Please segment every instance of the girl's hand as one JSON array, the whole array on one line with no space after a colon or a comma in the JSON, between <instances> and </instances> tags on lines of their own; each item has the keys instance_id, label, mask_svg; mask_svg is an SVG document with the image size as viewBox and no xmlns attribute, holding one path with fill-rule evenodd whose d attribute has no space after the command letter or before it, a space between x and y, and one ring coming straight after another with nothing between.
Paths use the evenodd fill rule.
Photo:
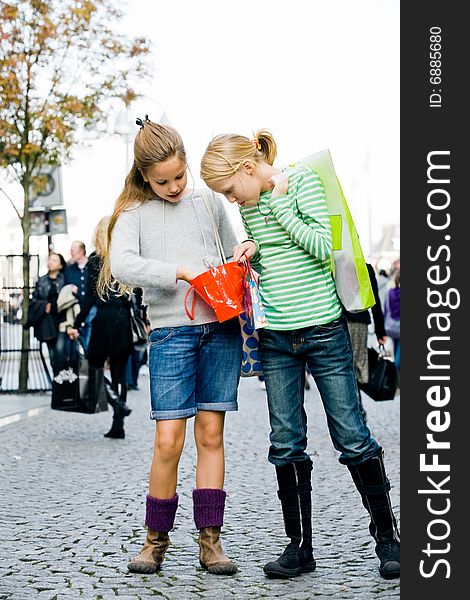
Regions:
<instances>
[{"instance_id":1,"label":"girl's hand","mask_svg":"<svg viewBox=\"0 0 470 600\"><path fill-rule=\"evenodd\" d=\"M45 306L45 313L48 314L51 312L51 303L47 303Z\"/></svg>"},{"instance_id":2,"label":"girl's hand","mask_svg":"<svg viewBox=\"0 0 470 600\"><path fill-rule=\"evenodd\" d=\"M245 255L249 259L255 255L257 249L256 244L252 241L246 241L238 245L233 247L233 262L244 261Z\"/></svg>"},{"instance_id":3,"label":"girl's hand","mask_svg":"<svg viewBox=\"0 0 470 600\"><path fill-rule=\"evenodd\" d=\"M77 329L70 327L68 328L67 329L67 333L70 339L72 340L76 340L79 336L79 332Z\"/></svg>"},{"instance_id":4,"label":"girl's hand","mask_svg":"<svg viewBox=\"0 0 470 600\"><path fill-rule=\"evenodd\" d=\"M288 182L289 176L287 172L283 172L278 174L271 177L269 181L274 185L271 196L271 199L281 196L286 195L288 191Z\"/></svg>"},{"instance_id":5,"label":"girl's hand","mask_svg":"<svg viewBox=\"0 0 470 600\"><path fill-rule=\"evenodd\" d=\"M188 282L188 283L198 275L199 274L192 270L185 267L179 266L178 266L176 275L178 280L182 280Z\"/></svg>"}]
</instances>

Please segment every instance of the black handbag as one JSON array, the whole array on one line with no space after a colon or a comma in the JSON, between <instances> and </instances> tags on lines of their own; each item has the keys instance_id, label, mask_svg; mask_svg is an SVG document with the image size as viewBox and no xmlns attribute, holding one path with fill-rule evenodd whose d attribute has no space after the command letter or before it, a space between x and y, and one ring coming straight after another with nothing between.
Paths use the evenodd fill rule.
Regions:
<instances>
[{"instance_id":1,"label":"black handbag","mask_svg":"<svg viewBox=\"0 0 470 600\"><path fill-rule=\"evenodd\" d=\"M54 377L52 383L51 409L63 411L90 414L108 410L108 406L104 384L102 369L90 369L82 343L77 340L75 343L78 354L72 350L67 360L62 363L62 368Z\"/></svg>"},{"instance_id":2,"label":"black handbag","mask_svg":"<svg viewBox=\"0 0 470 600\"><path fill-rule=\"evenodd\" d=\"M378 351L373 348L368 348L369 382L359 384L360 389L362 390L375 401L379 401L392 400L395 396L397 388L397 374L395 364L391 358L386 356L384 347L381 345Z\"/></svg>"},{"instance_id":3,"label":"black handbag","mask_svg":"<svg viewBox=\"0 0 470 600\"><path fill-rule=\"evenodd\" d=\"M136 311L131 303L130 308L130 316L132 335L132 339L133 345L142 345L147 344L148 338L146 324L140 313L140 311Z\"/></svg>"},{"instance_id":4,"label":"black handbag","mask_svg":"<svg viewBox=\"0 0 470 600\"><path fill-rule=\"evenodd\" d=\"M57 338L58 332L56 324L50 313L46 313L39 322L35 331L35 335L40 342L44 342L53 341Z\"/></svg>"}]
</instances>

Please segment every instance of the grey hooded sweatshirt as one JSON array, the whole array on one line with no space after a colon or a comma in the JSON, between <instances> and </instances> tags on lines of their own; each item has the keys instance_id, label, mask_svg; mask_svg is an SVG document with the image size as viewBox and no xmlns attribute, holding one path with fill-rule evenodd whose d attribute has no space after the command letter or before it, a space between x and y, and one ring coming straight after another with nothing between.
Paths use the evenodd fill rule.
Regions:
<instances>
[{"instance_id":1,"label":"grey hooded sweatshirt","mask_svg":"<svg viewBox=\"0 0 470 600\"><path fill-rule=\"evenodd\" d=\"M189 285L186 281L176 280L177 267L181 265L200 273L207 270L211 263L216 266L222 263L217 251L211 220L200 191L195 190L184 197L175 204L155 197L142 204L133 206L120 215L113 230L110 251L111 272L117 280L127 285L144 288L143 302L149 305L148 312L152 328L194 325L218 321L211 307L196 294L195 318L192 322L185 312L184 301ZM221 196L216 194L209 194L212 210L227 260L233 256L233 248L238 242ZM191 308L193 292L188 297L188 308Z\"/></svg>"}]
</instances>

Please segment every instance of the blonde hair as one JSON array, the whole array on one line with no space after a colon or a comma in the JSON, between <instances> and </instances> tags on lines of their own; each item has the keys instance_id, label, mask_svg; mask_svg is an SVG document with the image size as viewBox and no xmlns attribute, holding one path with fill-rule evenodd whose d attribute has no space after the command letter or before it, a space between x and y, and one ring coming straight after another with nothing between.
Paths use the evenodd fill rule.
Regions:
<instances>
[{"instance_id":1,"label":"blonde hair","mask_svg":"<svg viewBox=\"0 0 470 600\"><path fill-rule=\"evenodd\" d=\"M202 158L200 176L210 188L211 183L229 178L235 174L246 160L251 160L256 163L262 161L272 166L277 155L277 146L271 133L264 128L256 132L251 140L247 137L235 134L229 134L219 135L213 138L207 147Z\"/></svg>"},{"instance_id":2,"label":"blonde hair","mask_svg":"<svg viewBox=\"0 0 470 600\"><path fill-rule=\"evenodd\" d=\"M121 294L129 292L130 288L112 278L109 257L109 249L112 237L112 233L117 220L123 212L148 201L155 197L149 183L144 180L144 176L154 165L165 161L177 155L187 165L186 154L182 138L173 127L152 122L148 120L143 120L134 141L134 161L132 167L125 180L124 188L116 201L107 229L107 242L97 286L99 297L104 298L110 289Z\"/></svg>"},{"instance_id":3,"label":"blonde hair","mask_svg":"<svg viewBox=\"0 0 470 600\"><path fill-rule=\"evenodd\" d=\"M93 244L96 252L103 260L108 252L108 228L111 217L110 216L106 216L101 218L96 226L94 233L93 240Z\"/></svg>"}]
</instances>

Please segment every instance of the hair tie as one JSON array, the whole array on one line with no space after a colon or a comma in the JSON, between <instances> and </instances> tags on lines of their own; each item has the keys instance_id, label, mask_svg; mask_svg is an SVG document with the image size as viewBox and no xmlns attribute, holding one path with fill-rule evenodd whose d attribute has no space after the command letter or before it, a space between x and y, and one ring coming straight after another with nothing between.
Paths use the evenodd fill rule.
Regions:
<instances>
[{"instance_id":1,"label":"hair tie","mask_svg":"<svg viewBox=\"0 0 470 600\"><path fill-rule=\"evenodd\" d=\"M144 118L145 119L137 118L136 120L136 124L142 128L144 127L144 123L146 122L150 122L150 120L147 114L146 114Z\"/></svg>"},{"instance_id":2,"label":"hair tie","mask_svg":"<svg viewBox=\"0 0 470 600\"><path fill-rule=\"evenodd\" d=\"M262 150L261 149L261 145L258 139L255 138L251 140L251 141L255 146L258 151Z\"/></svg>"}]
</instances>

